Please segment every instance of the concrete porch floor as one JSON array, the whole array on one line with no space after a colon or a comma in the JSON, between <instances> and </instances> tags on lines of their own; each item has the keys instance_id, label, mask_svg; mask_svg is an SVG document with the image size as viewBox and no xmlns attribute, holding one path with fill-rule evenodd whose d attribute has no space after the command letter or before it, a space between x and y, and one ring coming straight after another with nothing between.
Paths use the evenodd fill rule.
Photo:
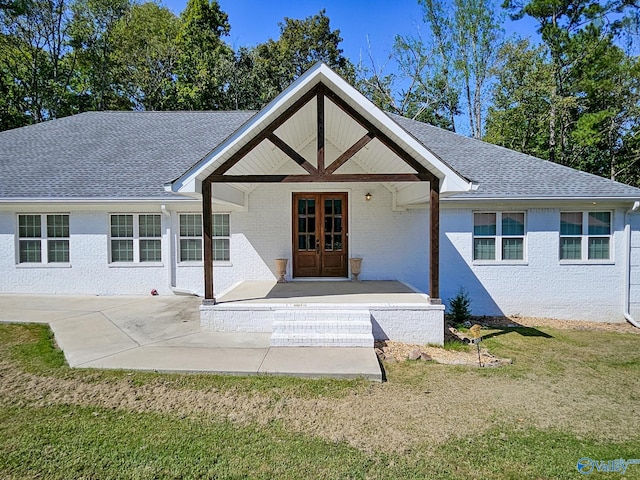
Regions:
<instances>
[{"instance_id":1,"label":"concrete porch floor","mask_svg":"<svg viewBox=\"0 0 640 480\"><path fill-rule=\"evenodd\" d=\"M344 281L293 281L286 283L277 283L273 281L245 281L222 293L217 300L219 304L231 304L237 302L253 304L353 304L430 304L429 296L416 291L404 283L397 281L364 281L360 282Z\"/></svg>"},{"instance_id":2,"label":"concrete porch floor","mask_svg":"<svg viewBox=\"0 0 640 480\"><path fill-rule=\"evenodd\" d=\"M162 372L193 372L247 375L285 375L306 377L365 378L376 381L382 381L382 373L373 348L287 347L269 347L270 333L206 332L200 330L199 307L203 299L195 297L163 296L156 297L124 296L111 297L46 295L0 295L0 322L49 324L70 367L157 371Z\"/></svg>"}]
</instances>

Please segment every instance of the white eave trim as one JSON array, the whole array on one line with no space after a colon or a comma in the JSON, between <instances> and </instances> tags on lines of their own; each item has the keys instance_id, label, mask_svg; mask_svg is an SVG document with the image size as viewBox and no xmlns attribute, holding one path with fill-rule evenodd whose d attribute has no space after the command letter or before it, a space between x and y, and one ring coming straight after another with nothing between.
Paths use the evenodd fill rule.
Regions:
<instances>
[{"instance_id":1,"label":"white eave trim","mask_svg":"<svg viewBox=\"0 0 640 480\"><path fill-rule=\"evenodd\" d=\"M400 144L405 144L419 156L425 159L437 171L432 171L441 181L440 189L441 193L465 192L473 189L473 184L448 166L405 130L325 64L317 63L252 118L184 174L166 187L168 191L184 194L197 193L201 190L201 182L209 172L225 160L243 144L260 132L286 108L319 82L323 82L329 88L338 93L364 116L370 118L387 132L393 140Z\"/></svg>"}]
</instances>

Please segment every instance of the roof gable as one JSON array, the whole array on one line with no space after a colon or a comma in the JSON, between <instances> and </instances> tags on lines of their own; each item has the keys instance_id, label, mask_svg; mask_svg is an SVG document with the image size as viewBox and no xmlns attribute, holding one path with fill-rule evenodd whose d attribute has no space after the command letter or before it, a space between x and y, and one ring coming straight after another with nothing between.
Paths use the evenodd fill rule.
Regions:
<instances>
[{"instance_id":1,"label":"roof gable","mask_svg":"<svg viewBox=\"0 0 640 480\"><path fill-rule=\"evenodd\" d=\"M170 185L171 191L188 194L200 192L201 181L228 174L230 182L242 180L237 174L252 175L249 179L276 173L275 167L283 167L280 159L290 157L309 174L317 168L324 174L324 166L329 167L328 175L338 170L353 156L361 168L373 177L388 174L425 175L439 178L442 192L463 192L471 189L471 183L430 151L328 67L319 62L226 140ZM325 142L337 152L322 165L320 158L325 156ZM309 145L314 142L318 144L318 157L304 153ZM383 162L376 161L376 156L381 158L380 151L385 151ZM294 174L296 178L290 181L305 181L304 177ZM333 178L341 177L337 171Z\"/></svg>"}]
</instances>

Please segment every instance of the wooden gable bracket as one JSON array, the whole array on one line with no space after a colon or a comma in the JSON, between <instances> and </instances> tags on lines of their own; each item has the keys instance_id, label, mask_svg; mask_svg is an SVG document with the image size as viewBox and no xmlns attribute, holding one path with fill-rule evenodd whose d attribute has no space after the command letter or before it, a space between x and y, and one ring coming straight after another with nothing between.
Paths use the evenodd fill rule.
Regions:
<instances>
[{"instance_id":1,"label":"wooden gable bracket","mask_svg":"<svg viewBox=\"0 0 640 480\"><path fill-rule=\"evenodd\" d=\"M308 91L268 125L265 129L249 141L207 177L206 181L214 183L281 183L322 182L413 182L428 181L433 182L439 180L429 170L400 147L383 132L365 118L340 97L320 82L316 87ZM273 132L277 129L312 99L316 96L317 108L317 167L315 167ZM227 175L226 173L265 139L268 140L299 165L307 171L309 175ZM404 174L334 174L337 170L370 142L377 137L382 143L417 172L416 173ZM328 98L355 121L367 130L366 134L345 151L329 165L325 167L325 123L324 98Z\"/></svg>"}]
</instances>

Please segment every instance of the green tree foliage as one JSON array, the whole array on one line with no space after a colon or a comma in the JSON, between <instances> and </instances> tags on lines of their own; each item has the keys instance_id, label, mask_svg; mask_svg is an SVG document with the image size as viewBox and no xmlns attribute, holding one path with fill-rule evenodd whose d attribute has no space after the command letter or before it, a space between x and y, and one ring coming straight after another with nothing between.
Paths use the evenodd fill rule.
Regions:
<instances>
[{"instance_id":1,"label":"green tree foliage","mask_svg":"<svg viewBox=\"0 0 640 480\"><path fill-rule=\"evenodd\" d=\"M494 104L490 111L486 139L540 157L614 179L633 182L638 159L632 148L639 123L638 110L640 99L638 68L638 58L629 55L615 43L622 28L632 23L637 1L534 0L526 2L506 0L505 5L515 19L527 16L536 19L543 43L540 49L532 50L523 42L511 44L504 51L504 62L499 74L499 81L494 90Z\"/></svg>"},{"instance_id":2,"label":"green tree foliage","mask_svg":"<svg viewBox=\"0 0 640 480\"><path fill-rule=\"evenodd\" d=\"M467 127L472 136L480 138L482 134L488 93L487 86L490 81L492 69L496 61L502 35L498 18L493 12L494 6L491 0L455 0L448 2L441 0L418 0L423 10L423 18L428 33L424 39L421 35L413 36L397 36L390 56L397 67L397 73L386 74L371 61L371 66L359 65L359 87L367 97L383 109L455 131L464 108L468 122Z\"/></svg>"},{"instance_id":3,"label":"green tree foliage","mask_svg":"<svg viewBox=\"0 0 640 480\"><path fill-rule=\"evenodd\" d=\"M545 127L549 109L549 93L552 89L553 80L550 67L547 61L544 47L532 47L528 39L505 43L501 52L501 62L496 72L497 78L487 119L485 140L515 150L542 158L548 158L548 128Z\"/></svg>"},{"instance_id":4,"label":"green tree foliage","mask_svg":"<svg viewBox=\"0 0 640 480\"><path fill-rule=\"evenodd\" d=\"M176 66L178 103L181 108L198 110L207 109L218 109L225 108L225 86L227 82L225 75L230 73L230 65L234 63L233 51L220 38L229 34L230 28L227 15L221 9L216 0L189 0L186 8L181 17L182 23L177 38L177 47L179 52Z\"/></svg>"},{"instance_id":5,"label":"green tree foliage","mask_svg":"<svg viewBox=\"0 0 640 480\"><path fill-rule=\"evenodd\" d=\"M132 6L130 0L76 0L71 9L73 13L73 19L70 26L70 44L77 53L77 61L75 74L72 83L72 87L77 96L78 110L98 110L130 108L131 101L123 95L121 80L118 76L118 68L115 51L116 47L115 29L118 23L130 10Z\"/></svg>"},{"instance_id":6,"label":"green tree foliage","mask_svg":"<svg viewBox=\"0 0 640 480\"><path fill-rule=\"evenodd\" d=\"M175 83L174 78L178 54L176 40L180 27L180 21L170 10L155 3L150 2L134 6L114 25L114 41L113 62L116 68L117 85L136 109L153 110L168 110L176 107Z\"/></svg>"},{"instance_id":7,"label":"green tree foliage","mask_svg":"<svg viewBox=\"0 0 640 480\"><path fill-rule=\"evenodd\" d=\"M336 71L348 81L354 82L355 70L351 62L343 55L343 51L338 47L342 40L339 30L331 30L330 21L324 9L317 14L301 20L286 17L280 25L280 37L276 40L272 39L255 47L255 67L259 77L263 82L260 89L262 103L266 103L287 87L297 78L317 62L322 61Z\"/></svg>"},{"instance_id":8,"label":"green tree foliage","mask_svg":"<svg viewBox=\"0 0 640 480\"><path fill-rule=\"evenodd\" d=\"M75 66L75 57L67 42L69 23L68 6L65 0L32 0L23 11L9 8L0 10L0 34L2 45L2 52L0 56L2 77L5 82L10 82L2 88L8 94L17 96L7 102L14 108L20 105L29 122L37 122L74 112L69 97L69 87ZM23 116L19 114L14 120Z\"/></svg>"}]
</instances>

